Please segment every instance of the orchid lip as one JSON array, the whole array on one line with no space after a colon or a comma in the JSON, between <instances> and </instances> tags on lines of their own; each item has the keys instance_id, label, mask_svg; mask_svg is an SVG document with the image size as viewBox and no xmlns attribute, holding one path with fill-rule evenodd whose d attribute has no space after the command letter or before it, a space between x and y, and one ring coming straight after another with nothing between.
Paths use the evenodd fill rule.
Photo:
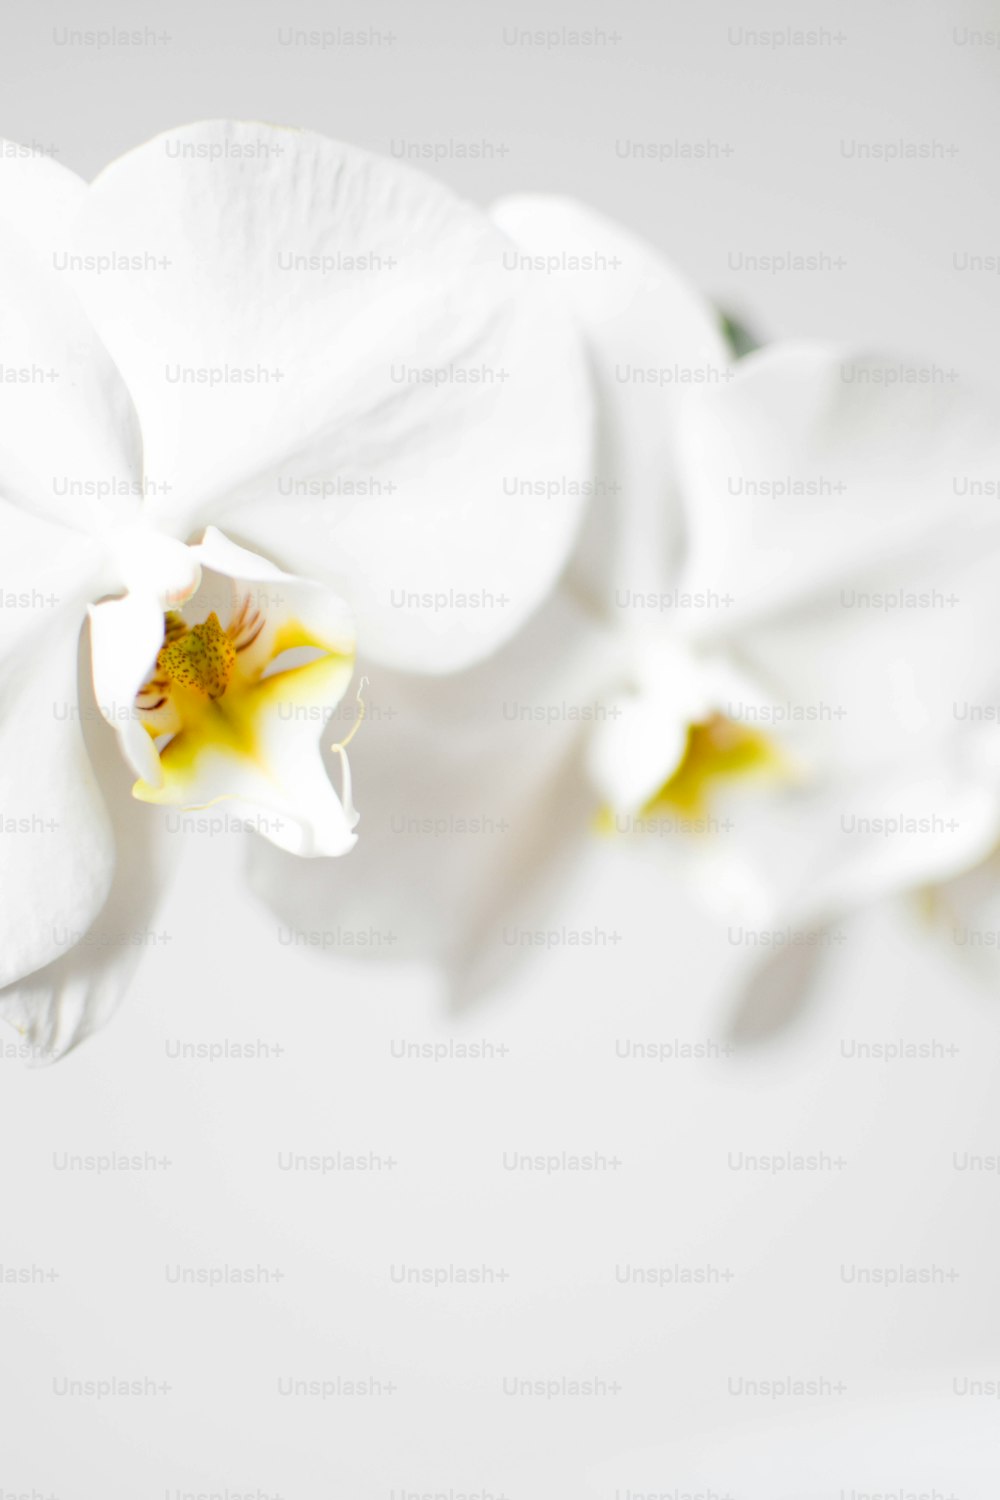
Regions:
<instances>
[{"instance_id":1,"label":"orchid lip","mask_svg":"<svg viewBox=\"0 0 1000 1500\"><path fill-rule=\"evenodd\" d=\"M142 803L193 810L222 801L267 814L267 838L294 854L338 856L353 847L358 816L352 804L350 771L344 747L332 747L339 760L341 795L336 792L318 737L301 728L304 707L310 722L325 722L347 690L355 670L354 614L334 592L322 585L284 571L209 526L200 542L186 546L140 525L120 530L113 540L129 585L90 607L92 671L96 700L136 778L131 795ZM185 596L174 606L171 591Z\"/></svg>"},{"instance_id":2,"label":"orchid lip","mask_svg":"<svg viewBox=\"0 0 1000 1500\"><path fill-rule=\"evenodd\" d=\"M135 706L145 730L154 741L165 776L165 785L154 787L140 779L132 791L140 800L186 802L184 783L189 777L197 782L198 761L217 753L254 763L268 776L272 774L257 722L286 690L291 698L323 662L352 665L353 659L323 645L301 621L280 610L270 610L247 593L238 598L224 626L214 608L201 620L191 624L179 610L164 613L163 638L152 673L136 695Z\"/></svg>"}]
</instances>

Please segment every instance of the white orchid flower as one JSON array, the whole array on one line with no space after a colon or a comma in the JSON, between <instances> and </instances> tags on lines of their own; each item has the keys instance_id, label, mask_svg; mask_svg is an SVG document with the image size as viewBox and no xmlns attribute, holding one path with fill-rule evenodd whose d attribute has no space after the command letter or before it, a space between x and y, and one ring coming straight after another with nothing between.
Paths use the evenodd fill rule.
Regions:
<instances>
[{"instance_id":1,"label":"white orchid flower","mask_svg":"<svg viewBox=\"0 0 1000 1500\"><path fill-rule=\"evenodd\" d=\"M573 702L592 711L534 731L535 753L548 732L547 801L539 785L529 816L514 810L508 839L449 841L453 884L478 891L466 926L438 923L432 939L405 928L415 948L449 960L454 981L469 990L493 972L530 862L556 867L566 848L564 824L556 822L541 862L539 805L558 807L551 789L579 785L579 746L604 825L656 845L747 943L751 955L791 954L767 969L765 1003L777 1013L803 977L801 955L822 952L824 927L861 902L967 868L997 840L997 776L953 712L954 700L980 700L989 681L1000 603L994 584L997 525L981 482L996 476L1000 439L951 380L823 347L780 346L732 363L715 315L651 250L596 215L567 203L530 198L501 204L496 219L532 262L553 269L588 336L602 402L598 494L559 605L587 622L589 686L581 693L578 663L517 681L517 699L555 709ZM345 896L342 873L327 866L297 873L258 847L255 880L286 917ZM366 881L347 897L360 920L365 902L396 912L399 902L387 851L372 847ZM500 658L469 673L466 700L495 704L511 690ZM442 809L427 750L427 803Z\"/></svg>"},{"instance_id":2,"label":"white orchid flower","mask_svg":"<svg viewBox=\"0 0 1000 1500\"><path fill-rule=\"evenodd\" d=\"M555 493L545 504L504 494L501 473L510 462L544 482L587 464L591 425L587 373L573 320L508 261L509 245L486 217L418 173L310 134L248 124L209 123L162 135L111 165L90 186L47 159L6 153L0 163L0 522L5 609L0 610L0 808L5 856L0 1012L23 1030L39 1055L58 1055L99 1023L119 998L139 951L133 935L155 903L164 853L155 847L156 804L254 811L265 837L294 855L342 855L356 842L349 770L341 749L342 799L331 785L328 717L349 687L359 647L373 671L454 673L496 649L543 601L572 543L580 499Z\"/></svg>"}]
</instances>

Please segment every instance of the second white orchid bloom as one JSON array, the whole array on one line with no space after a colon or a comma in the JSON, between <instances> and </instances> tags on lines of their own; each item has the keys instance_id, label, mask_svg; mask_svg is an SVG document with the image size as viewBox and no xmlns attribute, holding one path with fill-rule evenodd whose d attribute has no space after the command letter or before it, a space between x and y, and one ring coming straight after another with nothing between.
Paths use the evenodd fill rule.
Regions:
<instances>
[{"instance_id":1,"label":"second white orchid bloom","mask_svg":"<svg viewBox=\"0 0 1000 1500\"><path fill-rule=\"evenodd\" d=\"M608 415L605 464L622 478L621 521L595 604L622 645L622 691L611 700L620 711L593 735L588 756L595 781L622 826L662 823L663 842L726 918L757 928L822 925L858 903L967 867L996 841L998 779L953 711L954 700L980 700L994 677L990 646L1000 622L993 558L1000 535L987 486L1000 457L995 427L946 373L819 346L778 345L731 364L719 335L706 365L709 318L694 341L657 342L677 299L675 279L654 254L585 210L537 199L502 206L499 222L537 254L596 245L630 269L623 286L615 275L561 278L589 336ZM729 830L686 838L683 823L710 813ZM652 509L666 516L656 530L647 523ZM673 370L667 389L656 375Z\"/></svg>"}]
</instances>

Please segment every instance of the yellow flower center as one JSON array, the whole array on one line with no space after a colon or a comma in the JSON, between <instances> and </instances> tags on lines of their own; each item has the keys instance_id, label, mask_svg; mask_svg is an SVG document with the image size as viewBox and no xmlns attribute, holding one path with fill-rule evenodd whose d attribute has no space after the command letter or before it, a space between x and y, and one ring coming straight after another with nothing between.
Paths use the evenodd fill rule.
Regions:
<instances>
[{"instance_id":1,"label":"yellow flower center","mask_svg":"<svg viewBox=\"0 0 1000 1500\"><path fill-rule=\"evenodd\" d=\"M707 720L689 726L685 750L680 762L670 777L643 809L644 816L669 810L688 818L703 818L707 812L710 793L718 783L750 776L778 774L783 768L782 758L766 736L714 712Z\"/></svg>"},{"instance_id":2,"label":"yellow flower center","mask_svg":"<svg viewBox=\"0 0 1000 1500\"><path fill-rule=\"evenodd\" d=\"M285 773L297 778L302 774L294 746L304 732L296 726L340 700L353 670L353 642L347 644L286 611L270 610L266 600L253 601L249 594L239 601L225 627L215 612L193 625L175 610L165 613L163 638L152 673L135 698L143 726L157 747L159 779L136 781L132 793L139 801L204 807L224 797L245 796L248 788L270 805L282 792Z\"/></svg>"},{"instance_id":3,"label":"yellow flower center","mask_svg":"<svg viewBox=\"0 0 1000 1500\"><path fill-rule=\"evenodd\" d=\"M236 650L229 635L221 626L216 613L212 612L205 621L188 628L176 615L166 617L165 643L157 657L157 672L170 683L192 688L213 700L222 696L229 684L236 661Z\"/></svg>"}]
</instances>

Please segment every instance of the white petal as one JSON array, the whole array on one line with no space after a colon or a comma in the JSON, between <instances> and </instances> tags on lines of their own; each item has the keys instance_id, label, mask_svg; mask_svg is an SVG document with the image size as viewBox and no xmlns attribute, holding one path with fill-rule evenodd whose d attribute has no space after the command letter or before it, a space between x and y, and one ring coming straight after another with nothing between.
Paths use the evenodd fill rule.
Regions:
<instances>
[{"instance_id":1,"label":"white petal","mask_svg":"<svg viewBox=\"0 0 1000 1500\"><path fill-rule=\"evenodd\" d=\"M164 616L162 604L154 594L136 592L122 598L103 601L90 609L91 656L94 692L101 713L118 735L123 754L138 776L158 786L162 781L159 760L153 741L143 725L135 701L140 690L150 677L164 636Z\"/></svg>"},{"instance_id":2,"label":"white petal","mask_svg":"<svg viewBox=\"0 0 1000 1500\"><path fill-rule=\"evenodd\" d=\"M550 281L567 297L586 334L601 400L599 448L595 468L595 492L585 537L573 561L573 573L590 597L615 614L617 592L660 593L667 587L679 558L681 513L675 487L671 429L679 395L695 384L723 385L729 377L730 357L717 313L653 248L600 214L570 200L527 195L501 200L493 215L518 246L551 268Z\"/></svg>"},{"instance_id":3,"label":"white petal","mask_svg":"<svg viewBox=\"0 0 1000 1500\"><path fill-rule=\"evenodd\" d=\"M114 527L101 536L108 554L109 570L114 580L112 587L117 590L155 595L164 610L179 607L196 591L199 583L199 565L192 549L177 540L154 529L145 514L141 513L132 523Z\"/></svg>"},{"instance_id":4,"label":"white petal","mask_svg":"<svg viewBox=\"0 0 1000 1500\"><path fill-rule=\"evenodd\" d=\"M113 879L103 908L75 945L67 947L60 956L0 992L0 1015L20 1031L34 1063L56 1060L104 1024L125 995L140 960L155 962L155 953L164 951L171 936L155 918L175 852L157 813L129 796L130 778L115 741L91 704L92 717L85 725L88 750L110 809L117 852Z\"/></svg>"},{"instance_id":5,"label":"white petal","mask_svg":"<svg viewBox=\"0 0 1000 1500\"><path fill-rule=\"evenodd\" d=\"M268 559L238 545L215 527L207 527L201 541L188 550L199 565L234 579L275 583L279 585L291 581L290 576ZM343 627L350 633L349 622ZM344 616L346 623L350 617Z\"/></svg>"},{"instance_id":6,"label":"white petal","mask_svg":"<svg viewBox=\"0 0 1000 1500\"><path fill-rule=\"evenodd\" d=\"M616 813L631 815L637 813L667 781L683 757L690 725L706 717L713 707L706 695L706 686L692 657L667 637L638 635L622 632L618 647L622 654L621 674L631 691L608 696L606 716L594 726L589 739L587 758L588 770L604 802Z\"/></svg>"},{"instance_id":7,"label":"white petal","mask_svg":"<svg viewBox=\"0 0 1000 1500\"><path fill-rule=\"evenodd\" d=\"M589 744L587 762L590 775L605 803L618 814L634 815L658 792L682 760L687 741L688 719L678 715L676 703L666 696L647 694L616 697L607 704L609 721L596 727Z\"/></svg>"},{"instance_id":8,"label":"white petal","mask_svg":"<svg viewBox=\"0 0 1000 1500\"><path fill-rule=\"evenodd\" d=\"M136 696L151 676L164 634L164 612L185 602L200 584L200 567L194 549L153 531L143 523L109 530L104 539L110 588L125 590L121 597L106 599L90 607L90 635L93 684L99 710L118 733L122 750L137 775L157 786L161 781L159 759L136 704Z\"/></svg>"},{"instance_id":9,"label":"white petal","mask_svg":"<svg viewBox=\"0 0 1000 1500\"><path fill-rule=\"evenodd\" d=\"M990 502L956 494L956 482L995 480L1000 453L995 425L952 383L868 383L898 374L900 366L831 348L792 345L761 351L740 362L729 388L689 398L679 429L679 455L691 542L684 586L734 596L721 628L739 629L743 621L811 601L879 572L905 579L905 567L915 555L933 559L942 541L989 519Z\"/></svg>"},{"instance_id":10,"label":"white petal","mask_svg":"<svg viewBox=\"0 0 1000 1500\"><path fill-rule=\"evenodd\" d=\"M113 871L114 849L110 825L81 734L78 664L80 630L92 581L87 557L39 578L39 600L9 611L24 619L19 628L3 631L0 653L0 821L4 858L3 940L0 944L0 987L58 958L90 924L106 899ZM17 528L17 541L25 541L24 525ZM40 590L51 587L54 604ZM19 564L16 545L11 562Z\"/></svg>"},{"instance_id":11,"label":"white petal","mask_svg":"<svg viewBox=\"0 0 1000 1500\"><path fill-rule=\"evenodd\" d=\"M984 786L1000 786L1000 739L995 722L983 722L984 716L1000 712L1000 689L993 643L1000 633L1000 590L996 589L994 548L975 530L940 536L935 549L899 558L850 579L847 588L818 593L812 601L738 625L728 646L747 678L766 689L768 705L738 687L727 700L730 716L770 735L793 761L817 774L860 777L904 775L906 767L938 756L943 766L961 754L967 774Z\"/></svg>"},{"instance_id":12,"label":"white petal","mask_svg":"<svg viewBox=\"0 0 1000 1500\"><path fill-rule=\"evenodd\" d=\"M511 635L543 597L568 554L581 504L577 494L505 494L506 474L546 487L589 473L589 385L575 328L545 288L503 264L510 247L484 216L417 172L307 133L236 123L209 123L162 136L113 164L93 184L79 235L83 251L164 259L127 275L83 275L79 283L91 315L129 384L141 415L148 473L174 489L149 503L152 513L184 540L210 520L294 573L322 579L353 606L369 659L435 672L457 669ZM367 257L374 270L322 269L324 258ZM320 269L287 268L286 257L317 257ZM295 492L313 481L319 493Z\"/></svg>"},{"instance_id":13,"label":"white petal","mask_svg":"<svg viewBox=\"0 0 1000 1500\"><path fill-rule=\"evenodd\" d=\"M65 242L71 230L72 222L87 192L87 182L56 161L53 156L9 140L0 140L0 225L13 230L37 250L41 259L48 261L56 248Z\"/></svg>"},{"instance_id":14,"label":"white petal","mask_svg":"<svg viewBox=\"0 0 1000 1500\"><path fill-rule=\"evenodd\" d=\"M69 172L43 157L12 158L0 152L0 489L6 498L82 530L94 530L139 508L141 448L135 414L125 385L81 307L64 259L70 248L74 216L86 194L85 185Z\"/></svg>"},{"instance_id":15,"label":"white petal","mask_svg":"<svg viewBox=\"0 0 1000 1500\"><path fill-rule=\"evenodd\" d=\"M996 841L1000 827L996 795L975 780L958 754L949 764L931 752L923 761L889 767L866 778L828 776L814 786L779 787L763 795L751 788L735 790L717 801L717 816L731 820L731 831L707 842L696 874L702 895L726 918L752 928L783 929L789 924L811 930L890 894L952 876L985 857Z\"/></svg>"}]
</instances>

